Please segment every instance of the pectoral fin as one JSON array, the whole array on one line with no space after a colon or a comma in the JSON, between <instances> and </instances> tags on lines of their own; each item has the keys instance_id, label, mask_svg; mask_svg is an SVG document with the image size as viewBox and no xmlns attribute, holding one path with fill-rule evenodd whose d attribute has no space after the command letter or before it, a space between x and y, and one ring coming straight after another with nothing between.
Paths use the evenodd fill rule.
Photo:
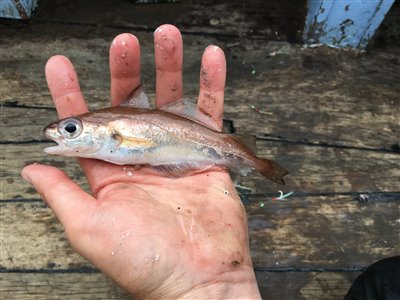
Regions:
<instances>
[{"instance_id":1,"label":"pectoral fin","mask_svg":"<svg viewBox=\"0 0 400 300\"><path fill-rule=\"evenodd\" d=\"M118 142L118 147L130 148L134 149L135 148L141 148L146 149L155 147L156 145L153 141L141 138L137 138L137 137L123 135L116 131L113 133L112 138Z\"/></svg>"}]
</instances>

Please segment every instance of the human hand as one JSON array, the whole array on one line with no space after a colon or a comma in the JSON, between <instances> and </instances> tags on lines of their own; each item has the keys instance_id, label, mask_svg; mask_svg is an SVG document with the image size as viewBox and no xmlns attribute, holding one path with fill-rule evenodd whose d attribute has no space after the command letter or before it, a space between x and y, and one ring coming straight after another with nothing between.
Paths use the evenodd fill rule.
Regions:
<instances>
[{"instance_id":1,"label":"human hand","mask_svg":"<svg viewBox=\"0 0 400 300\"><path fill-rule=\"evenodd\" d=\"M74 249L137 298L260 298L249 252L246 213L227 172L221 169L214 168L209 171L182 178L167 178L146 167L136 170L92 159L78 159L90 185L92 196L85 192L64 173L55 167L35 164L22 169L22 176L33 185L61 222ZM173 25L163 25L155 31L156 89L156 102L158 106L182 98L182 40L180 32ZM111 93L111 105L118 105L131 90L140 84L140 55L139 42L135 36L126 33L115 37L110 49ZM60 118L80 114L87 111L74 68L68 59L62 56L51 57L46 66L46 77L53 100ZM198 105L222 127L223 100L226 70L224 52L216 46L209 46L203 54Z\"/></svg>"}]
</instances>

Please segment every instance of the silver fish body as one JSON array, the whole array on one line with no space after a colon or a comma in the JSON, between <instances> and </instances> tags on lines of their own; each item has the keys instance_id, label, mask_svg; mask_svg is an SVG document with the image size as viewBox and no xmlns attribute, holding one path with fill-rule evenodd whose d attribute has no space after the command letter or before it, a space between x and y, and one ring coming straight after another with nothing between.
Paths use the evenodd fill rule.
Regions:
<instances>
[{"instance_id":1,"label":"silver fish body","mask_svg":"<svg viewBox=\"0 0 400 300\"><path fill-rule=\"evenodd\" d=\"M99 159L120 165L150 165L167 175L175 177L184 176L203 171L215 165L238 171L244 174L253 169L260 171L263 175L276 182L282 184L287 171L275 163L258 157L235 136L219 132L186 117L159 109L140 108L127 106L102 109L58 121L47 126L44 130L44 134L49 138L57 142L57 146L46 148L44 152L51 154Z\"/></svg>"}]
</instances>

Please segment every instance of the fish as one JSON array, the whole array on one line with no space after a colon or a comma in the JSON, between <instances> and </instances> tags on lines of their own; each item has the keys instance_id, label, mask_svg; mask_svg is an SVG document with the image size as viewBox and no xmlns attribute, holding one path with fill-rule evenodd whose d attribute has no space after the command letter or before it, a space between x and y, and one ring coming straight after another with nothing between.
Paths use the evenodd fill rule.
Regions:
<instances>
[{"instance_id":1,"label":"fish","mask_svg":"<svg viewBox=\"0 0 400 300\"><path fill-rule=\"evenodd\" d=\"M107 107L60 120L52 123L45 127L43 131L45 137L58 144L44 149L47 154L97 159L120 165L143 165L150 166L168 177L182 177L202 172L216 166L246 175L251 171L256 170L271 181L280 184L284 184L284 178L289 172L278 164L270 160L256 156L255 151L255 138L241 135L222 133L216 122L188 98L182 99L155 109L151 108L143 86L139 84L119 106Z\"/></svg>"}]
</instances>

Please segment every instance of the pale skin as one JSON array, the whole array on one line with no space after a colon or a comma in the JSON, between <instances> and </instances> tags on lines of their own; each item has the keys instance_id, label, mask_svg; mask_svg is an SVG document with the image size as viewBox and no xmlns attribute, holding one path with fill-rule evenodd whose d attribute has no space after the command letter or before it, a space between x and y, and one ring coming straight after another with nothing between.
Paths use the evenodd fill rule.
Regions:
<instances>
[{"instance_id":1,"label":"pale skin","mask_svg":"<svg viewBox=\"0 0 400 300\"><path fill-rule=\"evenodd\" d=\"M87 177L92 193L86 193L63 172L55 167L37 164L26 166L22 171L22 176L33 185L63 225L69 240L74 249L138 299L174 299L181 298L196 299L237 298L260 299L249 250L246 213L226 170L214 168L202 173L182 178L167 178L147 167L137 170L91 159L78 159L83 171ZM156 102L159 106L183 97L182 64L183 49L181 33L173 25L162 25L155 32L156 90ZM125 32L115 38L110 48L111 105L118 105L129 92L140 83L140 50L137 38ZM59 117L63 118L83 113L88 110L80 89L76 73L70 61L64 56L54 56L49 59L45 68L48 85ZM223 51L215 46L208 46L203 54L198 105L222 127L223 104L226 73L226 64Z\"/></svg>"}]
</instances>

